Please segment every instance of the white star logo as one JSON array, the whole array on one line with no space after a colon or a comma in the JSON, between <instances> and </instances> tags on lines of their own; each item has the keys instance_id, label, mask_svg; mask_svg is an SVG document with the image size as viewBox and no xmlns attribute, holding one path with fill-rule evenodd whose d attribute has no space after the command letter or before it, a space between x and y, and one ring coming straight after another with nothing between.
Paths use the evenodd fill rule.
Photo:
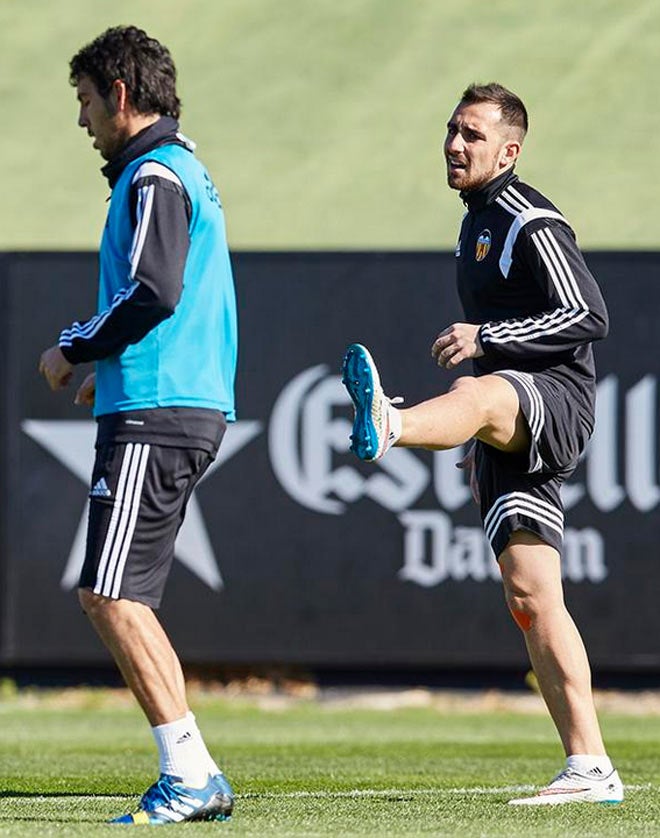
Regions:
<instances>
[{"instance_id":1,"label":"white star logo","mask_svg":"<svg viewBox=\"0 0 660 838\"><path fill-rule=\"evenodd\" d=\"M30 420L22 421L22 430L51 454L84 483L88 485L91 478L95 455L94 445L98 425L93 421L62 421ZM213 590L220 590L223 586L223 581L198 502L193 494L188 503L184 522L177 536L175 556L179 561ZM239 421L229 425L216 459L211 465L200 482L206 479L262 431L262 423L255 421ZM68 589L76 587L84 558L88 511L87 501L80 521L61 581L62 588Z\"/></svg>"}]
</instances>

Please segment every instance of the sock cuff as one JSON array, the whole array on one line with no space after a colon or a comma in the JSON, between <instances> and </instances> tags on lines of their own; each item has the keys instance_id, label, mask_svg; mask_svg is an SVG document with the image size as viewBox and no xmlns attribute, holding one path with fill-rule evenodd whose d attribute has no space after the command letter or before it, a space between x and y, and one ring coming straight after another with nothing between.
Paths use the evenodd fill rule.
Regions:
<instances>
[{"instance_id":1,"label":"sock cuff","mask_svg":"<svg viewBox=\"0 0 660 838\"><path fill-rule=\"evenodd\" d=\"M606 755L572 754L567 759L567 767L571 768L580 773L585 774L594 769L598 769L606 775L612 772L613 768L610 758Z\"/></svg>"},{"instance_id":2,"label":"sock cuff","mask_svg":"<svg viewBox=\"0 0 660 838\"><path fill-rule=\"evenodd\" d=\"M170 722L154 726L151 729L154 734L158 733L159 734L173 733L177 731L179 727L188 727L190 724L190 719L187 715L179 719L174 720Z\"/></svg>"},{"instance_id":3,"label":"sock cuff","mask_svg":"<svg viewBox=\"0 0 660 838\"><path fill-rule=\"evenodd\" d=\"M402 432L402 419L400 411L390 404L389 409L388 407L389 412L390 432L393 438L392 444L400 439Z\"/></svg>"}]
</instances>

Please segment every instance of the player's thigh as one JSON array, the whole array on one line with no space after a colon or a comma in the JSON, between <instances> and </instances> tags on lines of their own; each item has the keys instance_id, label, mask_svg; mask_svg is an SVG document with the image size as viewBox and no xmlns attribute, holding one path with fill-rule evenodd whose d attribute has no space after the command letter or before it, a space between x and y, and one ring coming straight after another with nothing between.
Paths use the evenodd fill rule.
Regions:
<instances>
[{"instance_id":1,"label":"player's thigh","mask_svg":"<svg viewBox=\"0 0 660 838\"><path fill-rule=\"evenodd\" d=\"M521 410L517 391L510 381L498 375L487 375L473 379L476 390L476 396L482 408L483 414L483 426L476 435L477 439L502 451L513 453L520 453L528 450L530 443L529 427Z\"/></svg>"}]
</instances>

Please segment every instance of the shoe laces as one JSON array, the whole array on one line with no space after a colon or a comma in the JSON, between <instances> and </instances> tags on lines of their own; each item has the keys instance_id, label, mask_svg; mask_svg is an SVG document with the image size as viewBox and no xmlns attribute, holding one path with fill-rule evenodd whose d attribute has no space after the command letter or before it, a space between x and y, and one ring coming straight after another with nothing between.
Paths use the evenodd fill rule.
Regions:
<instances>
[{"instance_id":1,"label":"shoe laces","mask_svg":"<svg viewBox=\"0 0 660 838\"><path fill-rule=\"evenodd\" d=\"M560 784L565 781L569 783L572 780L576 778L583 778L580 774L570 767L566 767L558 773L548 785L549 788Z\"/></svg>"},{"instance_id":2,"label":"shoe laces","mask_svg":"<svg viewBox=\"0 0 660 838\"><path fill-rule=\"evenodd\" d=\"M173 783L179 780L171 775L162 774L159 778L145 793L140 802L140 807L146 811L152 811L161 805L167 805L176 795L176 791L173 787Z\"/></svg>"}]
</instances>

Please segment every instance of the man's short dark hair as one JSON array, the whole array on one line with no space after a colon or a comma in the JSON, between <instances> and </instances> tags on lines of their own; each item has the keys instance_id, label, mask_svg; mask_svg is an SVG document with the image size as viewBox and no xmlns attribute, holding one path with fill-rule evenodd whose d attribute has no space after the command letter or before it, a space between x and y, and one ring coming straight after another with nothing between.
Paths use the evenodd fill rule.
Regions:
<instances>
[{"instance_id":1,"label":"man's short dark hair","mask_svg":"<svg viewBox=\"0 0 660 838\"><path fill-rule=\"evenodd\" d=\"M80 50L70 61L70 82L74 87L82 76L88 76L94 83L101 96L107 98L115 81L120 80L126 84L130 104L141 114L157 114L179 118L181 103L176 93L176 70L170 51L157 40L149 37L145 31L134 26L110 28Z\"/></svg>"},{"instance_id":2,"label":"man's short dark hair","mask_svg":"<svg viewBox=\"0 0 660 838\"><path fill-rule=\"evenodd\" d=\"M503 123L516 128L521 132L521 141L528 131L528 115L524 104L518 96L500 84L493 82L486 84L472 84L462 93L461 104L472 104L487 102L497 105L500 110Z\"/></svg>"}]
</instances>

